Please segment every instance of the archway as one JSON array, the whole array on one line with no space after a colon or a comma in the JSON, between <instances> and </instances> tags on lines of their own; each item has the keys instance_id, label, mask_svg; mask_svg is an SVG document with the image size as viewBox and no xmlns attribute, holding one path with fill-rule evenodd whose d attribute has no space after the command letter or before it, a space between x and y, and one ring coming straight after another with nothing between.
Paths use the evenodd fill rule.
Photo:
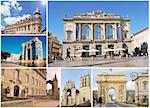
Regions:
<instances>
[{"instance_id":1,"label":"archway","mask_svg":"<svg viewBox=\"0 0 150 108\"><path fill-rule=\"evenodd\" d=\"M116 101L117 95L116 89L112 87L108 89L108 103L112 103Z\"/></svg>"},{"instance_id":2,"label":"archway","mask_svg":"<svg viewBox=\"0 0 150 108\"><path fill-rule=\"evenodd\" d=\"M106 75L104 74L98 74L98 78L97 82L98 86L98 98L101 97L103 102L106 104L106 103L113 102L122 102L126 100L126 88L125 86L127 82L126 79L126 75L124 74L108 74L107 77L108 77L106 80Z\"/></svg>"},{"instance_id":3,"label":"archway","mask_svg":"<svg viewBox=\"0 0 150 108\"><path fill-rule=\"evenodd\" d=\"M14 96L18 96L17 97L19 96L19 86L17 84L14 88Z\"/></svg>"}]
</instances>

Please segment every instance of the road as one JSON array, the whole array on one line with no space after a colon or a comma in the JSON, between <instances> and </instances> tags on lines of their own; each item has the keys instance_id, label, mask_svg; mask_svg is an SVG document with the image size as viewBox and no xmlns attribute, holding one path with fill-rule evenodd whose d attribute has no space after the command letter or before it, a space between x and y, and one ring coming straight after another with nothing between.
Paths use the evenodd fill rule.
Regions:
<instances>
[{"instance_id":1,"label":"road","mask_svg":"<svg viewBox=\"0 0 150 108\"><path fill-rule=\"evenodd\" d=\"M101 67L147 67L148 65L148 56L147 58L143 57L139 57L125 58L119 58L109 59L105 59L101 57L102 58L96 58L93 60L94 59L78 60L70 61L66 60L60 61L53 63L49 64L50 67L88 67L86 66L90 67L88 66Z\"/></svg>"}]
</instances>

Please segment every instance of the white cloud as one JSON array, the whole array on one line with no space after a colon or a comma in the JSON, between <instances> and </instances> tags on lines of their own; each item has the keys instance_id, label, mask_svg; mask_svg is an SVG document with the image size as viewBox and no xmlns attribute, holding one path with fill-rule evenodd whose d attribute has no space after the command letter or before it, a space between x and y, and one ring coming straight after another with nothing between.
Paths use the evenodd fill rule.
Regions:
<instances>
[{"instance_id":1,"label":"white cloud","mask_svg":"<svg viewBox=\"0 0 150 108\"><path fill-rule=\"evenodd\" d=\"M11 15L10 11L10 7L7 5L1 5L0 8L0 13L4 16L10 16Z\"/></svg>"},{"instance_id":2,"label":"white cloud","mask_svg":"<svg viewBox=\"0 0 150 108\"><path fill-rule=\"evenodd\" d=\"M22 10L22 6L15 0L11 0L7 2L3 2L3 3L0 7L0 11L3 16L10 16L11 14L11 9L16 9L14 10L21 11Z\"/></svg>"},{"instance_id":3,"label":"white cloud","mask_svg":"<svg viewBox=\"0 0 150 108\"><path fill-rule=\"evenodd\" d=\"M4 18L4 20L7 26L8 25L15 24L16 22L24 19L29 17L30 16L32 15L28 14L24 15L26 14L22 15L24 16L11 17L8 17Z\"/></svg>"},{"instance_id":4,"label":"white cloud","mask_svg":"<svg viewBox=\"0 0 150 108\"><path fill-rule=\"evenodd\" d=\"M129 90L135 90L135 83L131 81L128 81L126 84L126 89Z\"/></svg>"},{"instance_id":5,"label":"white cloud","mask_svg":"<svg viewBox=\"0 0 150 108\"><path fill-rule=\"evenodd\" d=\"M21 11L22 10L22 6L20 6L20 4L16 1L18 0L11 0L10 3L12 8L14 8L16 10Z\"/></svg>"}]
</instances>

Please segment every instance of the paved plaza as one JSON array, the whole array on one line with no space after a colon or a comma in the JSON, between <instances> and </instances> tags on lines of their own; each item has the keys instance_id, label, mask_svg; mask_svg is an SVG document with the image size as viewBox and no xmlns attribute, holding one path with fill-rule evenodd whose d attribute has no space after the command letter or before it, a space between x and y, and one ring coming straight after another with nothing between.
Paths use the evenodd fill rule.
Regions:
<instances>
[{"instance_id":1,"label":"paved plaza","mask_svg":"<svg viewBox=\"0 0 150 108\"><path fill-rule=\"evenodd\" d=\"M98 104L94 107L138 107L136 105L130 104L121 103L115 102L117 103L110 103L99 105L101 104Z\"/></svg>"},{"instance_id":2,"label":"paved plaza","mask_svg":"<svg viewBox=\"0 0 150 108\"><path fill-rule=\"evenodd\" d=\"M33 102L33 106L36 107L58 107L59 105L59 100L54 100L47 97L44 97L40 98L35 98Z\"/></svg>"},{"instance_id":3,"label":"paved plaza","mask_svg":"<svg viewBox=\"0 0 150 108\"><path fill-rule=\"evenodd\" d=\"M148 65L148 57L138 57L122 58L117 58L109 59L105 59L101 57L97 58L93 58L95 59L89 58L87 58L83 60L75 60L71 61L68 59L69 60L55 61L54 63L50 63L49 66L51 67L55 66L53 67L86 67L90 66L101 67L147 67Z\"/></svg>"}]
</instances>

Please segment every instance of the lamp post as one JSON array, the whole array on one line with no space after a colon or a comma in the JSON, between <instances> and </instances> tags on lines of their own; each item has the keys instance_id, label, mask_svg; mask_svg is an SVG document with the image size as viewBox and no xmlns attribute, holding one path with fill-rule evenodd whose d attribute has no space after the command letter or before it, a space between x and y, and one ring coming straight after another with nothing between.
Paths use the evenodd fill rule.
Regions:
<instances>
[{"instance_id":1,"label":"lamp post","mask_svg":"<svg viewBox=\"0 0 150 108\"><path fill-rule=\"evenodd\" d=\"M132 81L136 81L139 77L138 73L136 72L132 72L130 75L130 76L132 79ZM137 80L137 94L138 100L137 98L138 104L139 107L139 84Z\"/></svg>"}]
</instances>

